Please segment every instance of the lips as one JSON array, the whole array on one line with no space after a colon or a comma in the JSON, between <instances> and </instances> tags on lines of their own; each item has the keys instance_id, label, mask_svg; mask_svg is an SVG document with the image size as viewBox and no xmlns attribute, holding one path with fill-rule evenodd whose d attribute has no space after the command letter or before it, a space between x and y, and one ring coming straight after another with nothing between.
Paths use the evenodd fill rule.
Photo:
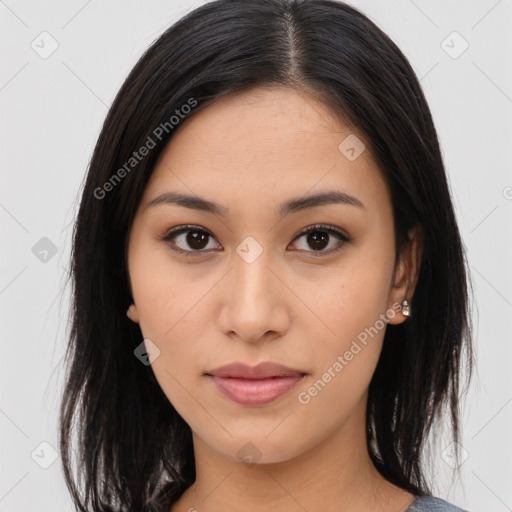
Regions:
<instances>
[{"instance_id":1,"label":"lips","mask_svg":"<svg viewBox=\"0 0 512 512\"><path fill-rule=\"evenodd\" d=\"M224 366L211 371L206 374L214 383L216 387L224 396L241 405L254 406L263 406L286 394L298 384L305 376L306 372L292 369L276 363L265 362L253 367L248 366L242 363L235 363Z\"/></svg>"},{"instance_id":2,"label":"lips","mask_svg":"<svg viewBox=\"0 0 512 512\"><path fill-rule=\"evenodd\" d=\"M287 367L276 363L265 362L253 367L251 367L243 363L234 363L223 366L209 372L206 374L225 378L227 377L241 379L265 379L275 377L290 377L303 376L306 372L291 369Z\"/></svg>"}]
</instances>

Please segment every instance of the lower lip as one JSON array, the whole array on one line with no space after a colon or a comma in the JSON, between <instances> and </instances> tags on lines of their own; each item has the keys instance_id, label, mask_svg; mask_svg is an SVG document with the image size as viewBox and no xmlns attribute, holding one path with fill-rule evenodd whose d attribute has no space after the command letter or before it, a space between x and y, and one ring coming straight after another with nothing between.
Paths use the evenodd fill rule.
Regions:
<instances>
[{"instance_id":1,"label":"lower lip","mask_svg":"<svg viewBox=\"0 0 512 512\"><path fill-rule=\"evenodd\" d=\"M216 385L220 392L238 404L252 406L261 405L265 405L272 402L287 393L299 383L304 377L304 374L295 376L269 378L263 379L250 379L228 378L213 376L210 377Z\"/></svg>"}]
</instances>

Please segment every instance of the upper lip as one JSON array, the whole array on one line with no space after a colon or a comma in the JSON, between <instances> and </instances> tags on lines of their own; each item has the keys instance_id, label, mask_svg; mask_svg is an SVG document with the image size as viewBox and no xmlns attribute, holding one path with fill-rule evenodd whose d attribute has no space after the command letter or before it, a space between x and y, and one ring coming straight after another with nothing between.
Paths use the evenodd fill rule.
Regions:
<instances>
[{"instance_id":1,"label":"upper lip","mask_svg":"<svg viewBox=\"0 0 512 512\"><path fill-rule=\"evenodd\" d=\"M217 368L206 373L208 375L213 375L219 377L224 377L252 379L262 379L274 377L292 377L306 374L307 373L299 370L291 369L283 365L271 362L263 362L253 367L240 362L235 362Z\"/></svg>"}]
</instances>

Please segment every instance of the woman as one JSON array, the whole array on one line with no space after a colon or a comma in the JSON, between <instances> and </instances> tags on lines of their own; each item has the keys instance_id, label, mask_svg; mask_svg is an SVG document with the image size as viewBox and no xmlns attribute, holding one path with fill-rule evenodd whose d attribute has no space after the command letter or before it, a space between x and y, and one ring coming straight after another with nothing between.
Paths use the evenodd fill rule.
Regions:
<instances>
[{"instance_id":1,"label":"woman","mask_svg":"<svg viewBox=\"0 0 512 512\"><path fill-rule=\"evenodd\" d=\"M197 8L167 30L142 57L124 83L109 112L93 154L74 231L72 269L74 297L67 383L62 403L60 436L65 478L79 510L182 511L258 510L455 511L462 509L433 496L421 463L424 441L445 406L449 411L455 447L460 436L457 414L461 365L472 363L466 263L435 130L426 100L406 58L384 33L356 9L332 0L218 0ZM73 428L77 430L76 471L72 466Z\"/></svg>"}]
</instances>

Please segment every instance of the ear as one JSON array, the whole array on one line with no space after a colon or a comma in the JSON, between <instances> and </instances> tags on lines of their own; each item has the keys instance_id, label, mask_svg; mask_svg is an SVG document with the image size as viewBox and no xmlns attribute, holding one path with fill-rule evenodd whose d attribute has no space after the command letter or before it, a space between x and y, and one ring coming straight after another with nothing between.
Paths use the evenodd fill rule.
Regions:
<instances>
[{"instance_id":1,"label":"ear","mask_svg":"<svg viewBox=\"0 0 512 512\"><path fill-rule=\"evenodd\" d=\"M400 324L406 320L407 316L402 313L401 309L401 305L404 299L411 303L418 279L422 256L423 248L423 233L420 226L417 226L408 233L408 241L401 254L394 270L392 287L390 294L388 308L396 313L394 316L389 318L388 324ZM411 311L412 316L415 311Z\"/></svg>"},{"instance_id":2,"label":"ear","mask_svg":"<svg viewBox=\"0 0 512 512\"><path fill-rule=\"evenodd\" d=\"M137 309L135 305L136 304L131 304L128 309L126 315L127 313L128 318L130 318L133 322L138 323L139 323L139 318Z\"/></svg>"}]
</instances>

